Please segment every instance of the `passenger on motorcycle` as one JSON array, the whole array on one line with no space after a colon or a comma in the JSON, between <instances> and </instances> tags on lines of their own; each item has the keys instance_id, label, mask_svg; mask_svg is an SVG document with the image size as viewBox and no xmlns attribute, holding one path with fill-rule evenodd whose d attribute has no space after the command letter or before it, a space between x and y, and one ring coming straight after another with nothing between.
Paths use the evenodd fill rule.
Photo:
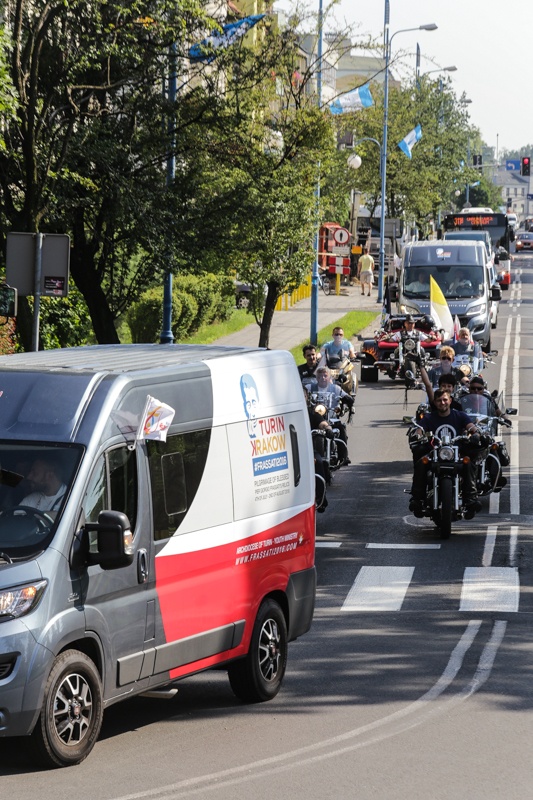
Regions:
<instances>
[{"instance_id":1,"label":"passenger on motorcycle","mask_svg":"<svg viewBox=\"0 0 533 800\"><path fill-rule=\"evenodd\" d=\"M431 384L434 388L438 386L438 382L441 375L453 375L457 381L460 381L462 377L452 365L453 360L455 356L455 352L453 348L444 344L440 349L439 356L439 364L431 368L428 373L428 377Z\"/></svg>"},{"instance_id":2,"label":"passenger on motorcycle","mask_svg":"<svg viewBox=\"0 0 533 800\"><path fill-rule=\"evenodd\" d=\"M332 333L333 338L322 346L321 351L320 366L330 366L329 362L330 358L336 361L346 358L355 359L356 354L353 345L348 340L344 338L344 330L340 327L335 327Z\"/></svg>"},{"instance_id":3,"label":"passenger on motorcycle","mask_svg":"<svg viewBox=\"0 0 533 800\"><path fill-rule=\"evenodd\" d=\"M306 344L303 348L302 352L306 362L298 366L298 371L303 384L305 384L315 377L316 369L318 365L318 358L315 345L310 344Z\"/></svg>"},{"instance_id":4,"label":"passenger on motorcycle","mask_svg":"<svg viewBox=\"0 0 533 800\"><path fill-rule=\"evenodd\" d=\"M450 372L451 373L442 373L438 378L438 388L442 389L450 394L451 400L451 409L463 410L462 409L461 405L455 400L453 396L457 386L457 380L454 374ZM434 390L425 367L421 365L420 368L420 373L422 381L426 390L429 404L432 410L436 410L436 406L434 404Z\"/></svg>"},{"instance_id":5,"label":"passenger on motorcycle","mask_svg":"<svg viewBox=\"0 0 533 800\"><path fill-rule=\"evenodd\" d=\"M323 399L325 405L329 408L341 407L344 403L350 410L353 408L354 399L331 380L331 374L328 367L319 365L315 374L315 379L307 387L311 394L316 394ZM331 424L339 432L339 436L347 447L347 436L345 426L341 420L337 420ZM350 463L348 458L344 463Z\"/></svg>"},{"instance_id":6,"label":"passenger on motorcycle","mask_svg":"<svg viewBox=\"0 0 533 800\"><path fill-rule=\"evenodd\" d=\"M466 413L451 408L451 395L442 389L438 389L433 396L436 410L420 420L418 424L424 431L433 433L440 438L446 433L453 438L465 432L476 434L478 430ZM423 518L423 505L425 498L427 465L421 460L431 449L430 445L422 439L420 444L413 448L414 469L409 509L416 517ZM470 519L481 509L481 504L477 498L476 485L476 468L471 458L463 466L463 501L466 511L465 518ZM465 447L464 455L470 455Z\"/></svg>"}]
</instances>

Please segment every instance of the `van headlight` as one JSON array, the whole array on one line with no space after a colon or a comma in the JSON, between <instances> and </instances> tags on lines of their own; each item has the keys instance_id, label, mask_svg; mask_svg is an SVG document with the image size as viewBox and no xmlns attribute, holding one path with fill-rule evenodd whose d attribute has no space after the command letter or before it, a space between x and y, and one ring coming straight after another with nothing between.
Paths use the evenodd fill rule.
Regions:
<instances>
[{"instance_id":1,"label":"van headlight","mask_svg":"<svg viewBox=\"0 0 533 800\"><path fill-rule=\"evenodd\" d=\"M471 307L466 311L466 316L483 315L486 313L487 307L486 303L482 303Z\"/></svg>"},{"instance_id":2,"label":"van headlight","mask_svg":"<svg viewBox=\"0 0 533 800\"><path fill-rule=\"evenodd\" d=\"M43 594L47 584L46 579L21 586L12 587L0 590L0 622L8 618L18 618L24 616L35 608L39 602Z\"/></svg>"}]
</instances>

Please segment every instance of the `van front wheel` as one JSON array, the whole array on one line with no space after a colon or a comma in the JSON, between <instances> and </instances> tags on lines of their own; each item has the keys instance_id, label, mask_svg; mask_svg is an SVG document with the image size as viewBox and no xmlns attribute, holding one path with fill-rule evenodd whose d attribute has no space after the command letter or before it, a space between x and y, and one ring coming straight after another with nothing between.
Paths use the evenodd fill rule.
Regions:
<instances>
[{"instance_id":1,"label":"van front wheel","mask_svg":"<svg viewBox=\"0 0 533 800\"><path fill-rule=\"evenodd\" d=\"M78 764L88 756L97 740L102 725L103 713L102 685L100 675L92 660L80 651L70 650L60 653L53 665L45 689L43 707L32 737L38 759L45 767L60 767Z\"/></svg>"},{"instance_id":2,"label":"van front wheel","mask_svg":"<svg viewBox=\"0 0 533 800\"><path fill-rule=\"evenodd\" d=\"M236 696L247 702L260 702L272 699L279 691L286 669L288 645L287 640L287 627L284 615L278 603L271 599L267 599L260 605L252 634L249 652L246 657L229 665L228 672L231 688Z\"/></svg>"}]
</instances>

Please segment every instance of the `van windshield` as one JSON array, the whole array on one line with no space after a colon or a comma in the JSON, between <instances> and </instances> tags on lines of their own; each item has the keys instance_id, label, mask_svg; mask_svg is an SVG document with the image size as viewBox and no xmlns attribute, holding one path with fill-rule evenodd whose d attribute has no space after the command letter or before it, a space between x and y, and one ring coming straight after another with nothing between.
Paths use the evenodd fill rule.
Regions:
<instances>
[{"instance_id":1,"label":"van windshield","mask_svg":"<svg viewBox=\"0 0 533 800\"><path fill-rule=\"evenodd\" d=\"M477 298L484 295L484 271L482 266L473 266L465 267L452 265L440 266L405 267L403 279L403 293L405 297L426 299L430 299L430 276L435 280L446 298Z\"/></svg>"},{"instance_id":2,"label":"van windshield","mask_svg":"<svg viewBox=\"0 0 533 800\"><path fill-rule=\"evenodd\" d=\"M30 558L45 549L52 539L80 460L82 451L80 447L42 445L26 443L20 444L3 441L0 445L0 562Z\"/></svg>"}]
</instances>

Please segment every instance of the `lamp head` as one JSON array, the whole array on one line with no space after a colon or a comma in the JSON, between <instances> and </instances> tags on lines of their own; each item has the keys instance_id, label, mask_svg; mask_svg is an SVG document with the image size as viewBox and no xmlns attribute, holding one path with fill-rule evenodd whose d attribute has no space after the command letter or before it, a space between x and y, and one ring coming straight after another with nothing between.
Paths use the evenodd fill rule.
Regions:
<instances>
[{"instance_id":1,"label":"lamp head","mask_svg":"<svg viewBox=\"0 0 533 800\"><path fill-rule=\"evenodd\" d=\"M438 26L434 23L430 23L423 25L419 26L420 31L421 30L432 31L438 29Z\"/></svg>"},{"instance_id":2,"label":"lamp head","mask_svg":"<svg viewBox=\"0 0 533 800\"><path fill-rule=\"evenodd\" d=\"M351 154L347 161L348 166L352 168L353 169L357 169L361 167L362 161L360 156L356 154Z\"/></svg>"}]
</instances>

